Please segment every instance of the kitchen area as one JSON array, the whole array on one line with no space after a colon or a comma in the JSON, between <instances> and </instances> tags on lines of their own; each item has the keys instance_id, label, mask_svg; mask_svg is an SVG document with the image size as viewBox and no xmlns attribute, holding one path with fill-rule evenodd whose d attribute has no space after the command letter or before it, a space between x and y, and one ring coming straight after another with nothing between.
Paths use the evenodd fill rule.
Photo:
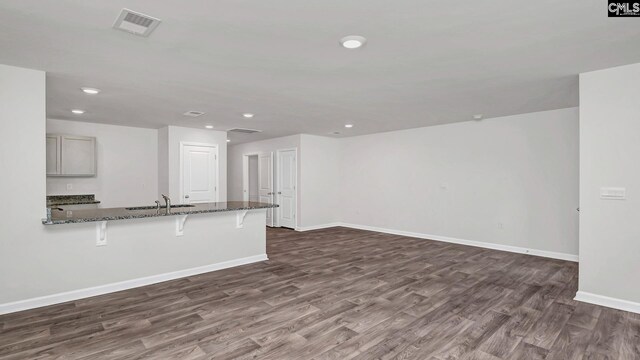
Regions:
<instances>
[{"instance_id":1,"label":"kitchen area","mask_svg":"<svg viewBox=\"0 0 640 360\"><path fill-rule=\"evenodd\" d=\"M187 215L231 211L244 211L270 208L275 206L254 201L240 201L226 202L225 188L220 186L220 164L226 164L219 156L219 152L226 152L226 136L225 132L170 126L156 130L101 124L74 122L66 120L47 119L46 142L47 210L43 224L48 225L87 222L100 222L101 227L106 227L106 221L166 216L176 216L182 230ZM103 233L100 245L105 243ZM236 224L243 223L240 217ZM106 199L106 206L101 199Z\"/></svg>"},{"instance_id":2,"label":"kitchen area","mask_svg":"<svg viewBox=\"0 0 640 360\"><path fill-rule=\"evenodd\" d=\"M72 114L57 119L46 116L46 79L43 71L0 66L4 87L13 90L1 94L6 116L24 119L7 124L9 133L21 134L20 138L5 136L4 150L26 155L9 159L2 168L15 174L4 179L15 189L30 189L7 198L7 210L2 214L9 225L1 231L14 253L30 256L1 256L3 292L0 296L0 314L70 301L266 260L266 212L277 205L227 200L227 132L206 128L195 123L149 127L82 121L81 115Z\"/></svg>"}]
</instances>

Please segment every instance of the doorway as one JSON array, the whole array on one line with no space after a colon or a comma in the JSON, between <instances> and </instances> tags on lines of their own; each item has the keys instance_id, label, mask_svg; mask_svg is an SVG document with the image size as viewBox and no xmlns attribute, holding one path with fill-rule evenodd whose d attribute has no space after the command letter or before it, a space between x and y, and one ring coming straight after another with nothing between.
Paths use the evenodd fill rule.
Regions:
<instances>
[{"instance_id":1,"label":"doorway","mask_svg":"<svg viewBox=\"0 0 640 360\"><path fill-rule=\"evenodd\" d=\"M243 180L242 189L243 201L254 201L268 203L274 203L274 184L273 161L273 152L266 152L264 153L251 153L243 155ZM266 218L266 225L270 227L274 227L274 209L268 208Z\"/></svg>"},{"instance_id":2,"label":"doorway","mask_svg":"<svg viewBox=\"0 0 640 360\"><path fill-rule=\"evenodd\" d=\"M297 149L280 149L275 152L264 152L243 154L243 200L271 203L276 203L280 207L267 210L266 224L270 227L284 227L296 229L297 225Z\"/></svg>"}]
</instances>

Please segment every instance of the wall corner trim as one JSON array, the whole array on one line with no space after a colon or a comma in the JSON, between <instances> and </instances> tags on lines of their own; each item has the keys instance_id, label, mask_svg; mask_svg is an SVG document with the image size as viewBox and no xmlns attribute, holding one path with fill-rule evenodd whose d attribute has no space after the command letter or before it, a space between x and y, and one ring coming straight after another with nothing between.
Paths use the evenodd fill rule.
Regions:
<instances>
[{"instance_id":1,"label":"wall corner trim","mask_svg":"<svg viewBox=\"0 0 640 360\"><path fill-rule=\"evenodd\" d=\"M544 257L567 261L578 262L579 258L578 255L526 248L500 244L461 239L451 237L412 232L355 224L343 223L339 225L339 226L372 231L390 234L417 238L445 242L484 248L502 251L531 255Z\"/></svg>"},{"instance_id":2,"label":"wall corner trim","mask_svg":"<svg viewBox=\"0 0 640 360\"><path fill-rule=\"evenodd\" d=\"M607 307L620 310L636 313L640 314L640 303L596 294L591 293L583 291L578 291L575 296L574 300L578 301Z\"/></svg>"},{"instance_id":3,"label":"wall corner trim","mask_svg":"<svg viewBox=\"0 0 640 360\"><path fill-rule=\"evenodd\" d=\"M0 315L52 305L105 294L134 288L200 274L224 269L268 260L266 253L232 260L213 264L156 275L140 278L88 288L22 300L8 303L0 304Z\"/></svg>"}]
</instances>

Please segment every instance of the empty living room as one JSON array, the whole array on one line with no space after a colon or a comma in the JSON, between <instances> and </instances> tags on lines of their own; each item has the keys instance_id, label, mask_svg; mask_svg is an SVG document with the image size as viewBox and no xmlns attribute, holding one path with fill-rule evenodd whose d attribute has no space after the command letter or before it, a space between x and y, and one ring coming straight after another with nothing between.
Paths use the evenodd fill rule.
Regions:
<instances>
[{"instance_id":1,"label":"empty living room","mask_svg":"<svg viewBox=\"0 0 640 360\"><path fill-rule=\"evenodd\" d=\"M199 0L0 0L0 360L86 359L459 360L640 360L640 1L584 0L387 1Z\"/></svg>"}]
</instances>

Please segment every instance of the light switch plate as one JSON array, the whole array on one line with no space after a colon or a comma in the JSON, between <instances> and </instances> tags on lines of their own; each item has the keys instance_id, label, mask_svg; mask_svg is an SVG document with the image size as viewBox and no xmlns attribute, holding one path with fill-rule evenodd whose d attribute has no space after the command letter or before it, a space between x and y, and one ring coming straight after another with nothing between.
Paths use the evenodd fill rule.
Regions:
<instances>
[{"instance_id":1,"label":"light switch plate","mask_svg":"<svg viewBox=\"0 0 640 360\"><path fill-rule=\"evenodd\" d=\"M66 184L66 189L68 190L72 190L73 187L72 184Z\"/></svg>"},{"instance_id":2,"label":"light switch plate","mask_svg":"<svg viewBox=\"0 0 640 360\"><path fill-rule=\"evenodd\" d=\"M616 187L603 187L601 188L600 189L600 197L601 199L612 200L625 200L626 198L626 188Z\"/></svg>"}]
</instances>

